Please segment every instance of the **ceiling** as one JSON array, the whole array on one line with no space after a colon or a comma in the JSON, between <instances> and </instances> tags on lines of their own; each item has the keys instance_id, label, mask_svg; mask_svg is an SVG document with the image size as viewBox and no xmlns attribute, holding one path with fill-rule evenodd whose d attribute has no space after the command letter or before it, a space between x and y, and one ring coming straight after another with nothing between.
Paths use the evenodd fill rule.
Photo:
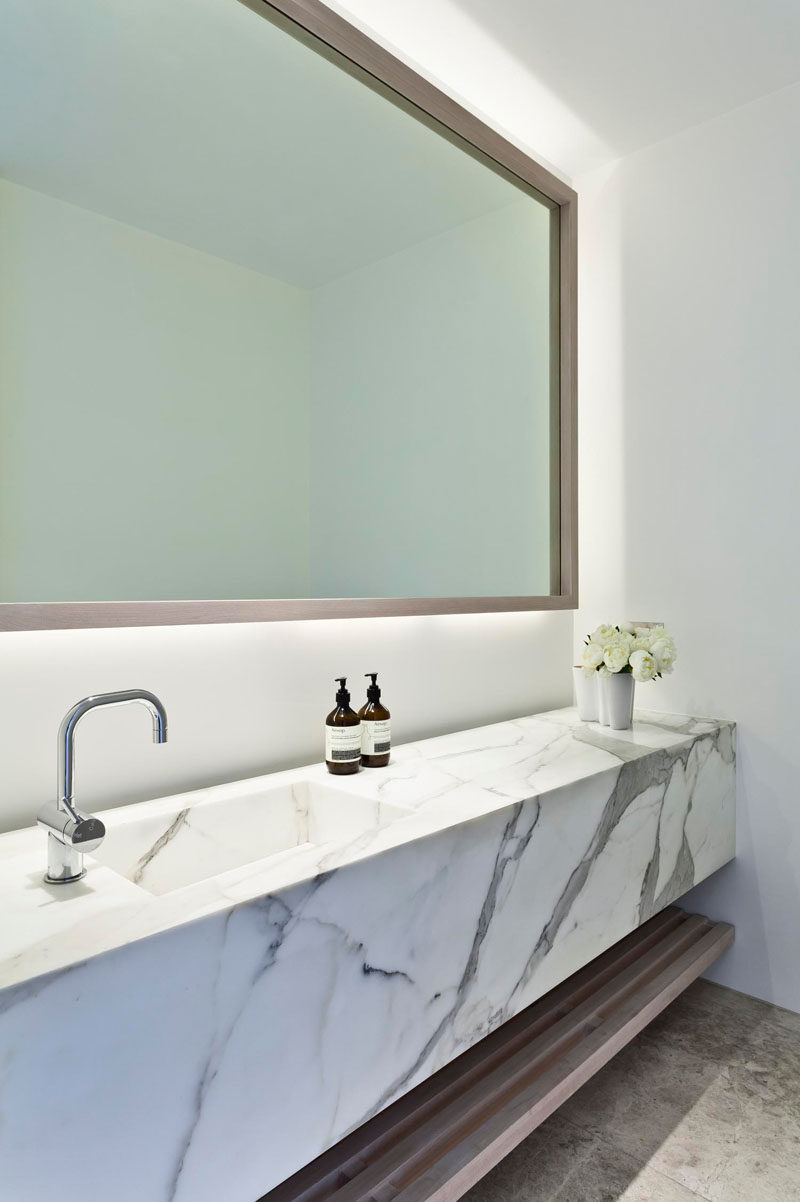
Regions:
<instances>
[{"instance_id":1,"label":"ceiling","mask_svg":"<svg viewBox=\"0 0 800 1202\"><path fill-rule=\"evenodd\" d=\"M306 288L314 287L521 198L514 186L318 54L235 0L81 0L80 4L38 5L26 0L5 0L0 48L0 175L49 195Z\"/></svg>"},{"instance_id":2,"label":"ceiling","mask_svg":"<svg viewBox=\"0 0 800 1202\"><path fill-rule=\"evenodd\" d=\"M571 178L800 80L800 0L431 0L333 0L332 5L389 44L523 145Z\"/></svg>"},{"instance_id":3,"label":"ceiling","mask_svg":"<svg viewBox=\"0 0 800 1202\"><path fill-rule=\"evenodd\" d=\"M515 188L236 0L84 0L78 5L36 5L27 0L5 0L0 55L0 174L19 183L303 287L314 287L519 198ZM800 80L800 0L430 0L331 0L336 7L568 179Z\"/></svg>"}]
</instances>

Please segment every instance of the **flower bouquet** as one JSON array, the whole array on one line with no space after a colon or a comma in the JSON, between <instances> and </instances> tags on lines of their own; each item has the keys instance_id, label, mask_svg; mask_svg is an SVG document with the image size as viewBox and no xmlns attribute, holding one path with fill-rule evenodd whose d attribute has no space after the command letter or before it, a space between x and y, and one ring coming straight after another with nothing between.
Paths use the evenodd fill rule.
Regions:
<instances>
[{"instance_id":1,"label":"flower bouquet","mask_svg":"<svg viewBox=\"0 0 800 1202\"><path fill-rule=\"evenodd\" d=\"M598 716L601 723L618 730L631 727L635 681L646 682L672 672L677 655L674 639L661 624L638 624L627 622L616 626L608 624L599 625L586 639L581 656L580 671L576 670L575 677L584 676L583 689L576 679L579 714L587 720L595 720ZM594 696L596 712L592 714Z\"/></svg>"}]
</instances>

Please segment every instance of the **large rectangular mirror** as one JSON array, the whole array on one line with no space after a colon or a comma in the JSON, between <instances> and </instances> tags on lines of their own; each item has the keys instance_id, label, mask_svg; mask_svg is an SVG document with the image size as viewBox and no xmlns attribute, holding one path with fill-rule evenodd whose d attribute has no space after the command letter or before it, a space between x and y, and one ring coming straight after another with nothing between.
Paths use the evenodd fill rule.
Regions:
<instances>
[{"instance_id":1,"label":"large rectangular mirror","mask_svg":"<svg viewBox=\"0 0 800 1202\"><path fill-rule=\"evenodd\" d=\"M67 7L8 0L4 21L0 211L2 445L0 449L0 622L10 628L555 607L575 604L574 475L574 193L319 3L223 0L89 0Z\"/></svg>"}]
</instances>

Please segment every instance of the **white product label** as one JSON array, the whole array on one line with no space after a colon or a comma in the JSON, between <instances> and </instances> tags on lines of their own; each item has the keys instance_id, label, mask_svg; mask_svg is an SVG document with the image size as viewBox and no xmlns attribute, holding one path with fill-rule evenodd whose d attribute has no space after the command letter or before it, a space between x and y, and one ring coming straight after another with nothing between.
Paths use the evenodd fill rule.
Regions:
<instances>
[{"instance_id":1,"label":"white product label","mask_svg":"<svg viewBox=\"0 0 800 1202\"><path fill-rule=\"evenodd\" d=\"M360 759L361 751L361 736L360 724L342 727L326 726L325 755L326 760L330 762L349 762Z\"/></svg>"},{"instance_id":2,"label":"white product label","mask_svg":"<svg viewBox=\"0 0 800 1202\"><path fill-rule=\"evenodd\" d=\"M391 719L371 721L361 721L361 749L363 754L368 755L382 754L389 751L391 746Z\"/></svg>"}]
</instances>

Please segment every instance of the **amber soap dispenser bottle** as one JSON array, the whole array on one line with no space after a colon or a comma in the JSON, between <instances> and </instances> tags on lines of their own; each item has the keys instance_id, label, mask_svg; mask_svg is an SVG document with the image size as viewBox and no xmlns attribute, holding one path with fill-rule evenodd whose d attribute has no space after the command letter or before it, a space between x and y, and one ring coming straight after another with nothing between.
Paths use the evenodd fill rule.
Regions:
<instances>
[{"instance_id":1,"label":"amber soap dispenser bottle","mask_svg":"<svg viewBox=\"0 0 800 1202\"><path fill-rule=\"evenodd\" d=\"M367 702L360 710L362 747L361 762L365 767L381 767L387 765L390 757L391 739L390 713L380 701L381 691L377 683L377 673L364 674L372 680L367 690Z\"/></svg>"},{"instance_id":2,"label":"amber soap dispenser bottle","mask_svg":"<svg viewBox=\"0 0 800 1202\"><path fill-rule=\"evenodd\" d=\"M346 688L346 677L335 678L340 687L336 694L336 706L326 718L325 758L328 771L333 774L342 775L353 774L359 772L361 757L361 733L359 716L350 706L350 694Z\"/></svg>"}]
</instances>

